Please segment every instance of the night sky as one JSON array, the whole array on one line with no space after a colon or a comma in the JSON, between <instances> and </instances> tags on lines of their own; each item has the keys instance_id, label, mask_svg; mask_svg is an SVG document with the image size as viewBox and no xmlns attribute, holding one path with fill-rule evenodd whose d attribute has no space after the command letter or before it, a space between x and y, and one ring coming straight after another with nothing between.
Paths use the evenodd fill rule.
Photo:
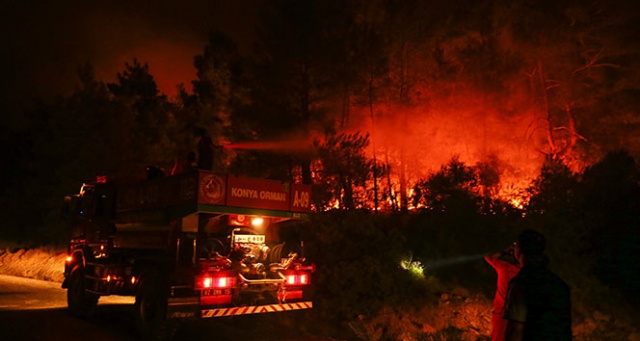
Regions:
<instances>
[{"instance_id":1,"label":"night sky","mask_svg":"<svg viewBox=\"0 0 640 341\"><path fill-rule=\"evenodd\" d=\"M78 85L76 68L86 63L93 64L97 79L109 82L115 81L117 73L124 70L126 61L131 63L134 58L147 63L161 91L171 97L179 83L184 83L186 88L190 90L189 82L196 77L192 58L201 52L212 29L222 30L236 40L242 49L248 49L252 35L258 0L228 1L224 0L140 1L121 0L109 1L67 1L3 0L0 6L0 25L2 48L0 64L2 77L1 93L5 119L20 112L34 103L34 99L50 100L57 95L70 94Z\"/></svg>"}]
</instances>

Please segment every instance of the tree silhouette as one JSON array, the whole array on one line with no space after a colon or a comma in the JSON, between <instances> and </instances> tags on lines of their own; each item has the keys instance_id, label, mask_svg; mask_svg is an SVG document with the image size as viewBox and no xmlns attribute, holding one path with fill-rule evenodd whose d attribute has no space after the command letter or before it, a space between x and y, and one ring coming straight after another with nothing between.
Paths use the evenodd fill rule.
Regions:
<instances>
[{"instance_id":1,"label":"tree silhouette","mask_svg":"<svg viewBox=\"0 0 640 341\"><path fill-rule=\"evenodd\" d=\"M623 291L627 297L637 303L637 296L640 286L640 267L637 263L637 255L640 250L640 232L638 228L640 221L637 213L640 208L640 169L632 156L626 150L617 150L609 153L599 162L586 169L583 176L583 190L584 206L581 208L585 215L585 223L589 233L590 252L600 255L594 269L599 278L606 284Z\"/></svg>"},{"instance_id":2,"label":"tree silhouette","mask_svg":"<svg viewBox=\"0 0 640 341\"><path fill-rule=\"evenodd\" d=\"M322 131L326 125L332 125L325 120L333 91L331 75L336 74L331 71L336 61L336 49L333 43L334 36L330 34L332 27L324 25L325 21L332 22L331 2L326 6L323 1L304 1L279 0L267 3L264 13L264 24L259 31L259 43L256 47L256 83L254 101L254 117L258 116L255 132L263 139L269 140L292 136L296 138L312 136L314 132ZM301 155L288 161L299 164L302 182L311 183L310 156Z\"/></svg>"},{"instance_id":3,"label":"tree silhouette","mask_svg":"<svg viewBox=\"0 0 640 341\"><path fill-rule=\"evenodd\" d=\"M109 90L113 96L114 102L122 107L123 112L119 114L118 129L113 134L119 136L124 143L121 150L123 161L130 175L140 169L144 169L149 165L158 165L168 169L176 150L173 122L170 118L173 114L173 108L164 95L160 95L155 80L149 72L148 65L139 63L135 58L131 64L125 63L125 70L117 75L118 81L107 85Z\"/></svg>"},{"instance_id":4,"label":"tree silhouette","mask_svg":"<svg viewBox=\"0 0 640 341\"><path fill-rule=\"evenodd\" d=\"M225 34L219 31L212 31L202 54L196 56L194 63L197 71L197 79L193 81L194 97L190 100L184 95L182 96L186 117L189 122L187 126L193 128L192 135L203 131L210 136L213 144L217 146L230 142L243 141L247 133L247 122L241 118L243 110L247 108L251 101L246 60L239 52L235 43ZM216 171L222 171L226 169L229 163L228 156L223 153L222 149L214 146L211 152L214 154L213 167Z\"/></svg>"},{"instance_id":5,"label":"tree silhouette","mask_svg":"<svg viewBox=\"0 0 640 341\"><path fill-rule=\"evenodd\" d=\"M331 200L336 200L340 209L351 209L364 207L367 199L364 195L366 182L370 178L374 164L366 157L364 152L369 143L369 136L358 133L352 134L338 134L334 131L328 130L323 141L316 140L314 144L317 151L319 161L315 170L316 176L315 183L319 191L326 191L329 196L316 205L320 207L327 207Z\"/></svg>"}]
</instances>

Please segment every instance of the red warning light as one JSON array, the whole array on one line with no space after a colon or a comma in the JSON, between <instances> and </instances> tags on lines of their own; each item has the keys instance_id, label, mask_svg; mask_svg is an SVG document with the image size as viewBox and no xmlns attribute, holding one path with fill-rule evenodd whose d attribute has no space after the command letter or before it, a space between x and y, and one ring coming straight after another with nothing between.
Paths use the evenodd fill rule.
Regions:
<instances>
[{"instance_id":1,"label":"red warning light","mask_svg":"<svg viewBox=\"0 0 640 341\"><path fill-rule=\"evenodd\" d=\"M229 217L229 225L236 226L249 226L250 224L250 220L248 216L237 214L230 214Z\"/></svg>"}]
</instances>

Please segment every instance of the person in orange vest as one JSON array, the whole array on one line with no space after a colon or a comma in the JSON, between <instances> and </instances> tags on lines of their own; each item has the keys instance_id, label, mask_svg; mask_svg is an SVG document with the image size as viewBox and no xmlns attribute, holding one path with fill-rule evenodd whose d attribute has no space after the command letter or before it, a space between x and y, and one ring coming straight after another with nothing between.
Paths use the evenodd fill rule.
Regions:
<instances>
[{"instance_id":1,"label":"person in orange vest","mask_svg":"<svg viewBox=\"0 0 640 341\"><path fill-rule=\"evenodd\" d=\"M502 251L488 254L484 258L487 263L493 267L497 274L497 286L493 304L491 341L504 341L507 321L503 318L505 301L507 294L509 281L518 274L520 268L514 256L514 246L512 245Z\"/></svg>"}]
</instances>

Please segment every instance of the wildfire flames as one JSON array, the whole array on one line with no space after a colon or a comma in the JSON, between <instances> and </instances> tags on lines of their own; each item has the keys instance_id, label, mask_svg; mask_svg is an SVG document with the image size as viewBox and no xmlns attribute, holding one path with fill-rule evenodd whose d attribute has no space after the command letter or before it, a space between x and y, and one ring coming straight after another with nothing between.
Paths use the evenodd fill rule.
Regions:
<instances>
[{"instance_id":1,"label":"wildfire flames","mask_svg":"<svg viewBox=\"0 0 640 341\"><path fill-rule=\"evenodd\" d=\"M437 171L455 157L461 162L469 166L473 166L479 163L487 163L497 170L499 177L499 184L492 194L512 203L517 207L523 204L523 191L538 174L544 159L546 122L540 118L541 113L531 110L514 113L494 108L488 108L476 102L462 99L470 96L461 96L459 101L454 100L420 105L407 109L381 105L375 112L373 121L368 110L352 113L361 123L353 130L369 132L371 145L368 151L370 157L374 157L381 162L388 163L391 167L390 181L393 192L399 193L400 178L404 178L409 186Z\"/></svg>"},{"instance_id":2,"label":"wildfire flames","mask_svg":"<svg viewBox=\"0 0 640 341\"><path fill-rule=\"evenodd\" d=\"M407 196L411 197L413 185L437 171L454 157L468 166L487 163L496 169L501 178L492 195L511 203L515 207L522 207L525 201L524 190L537 175L545 158L544 154L546 123L540 119L541 113L531 110L514 113L506 113L502 110L492 108L488 109L476 102L462 101L454 105L458 101L444 101L437 106L433 100L430 105L418 105L412 108L399 108L386 105L377 106L373 121L367 109L355 110L351 113L353 122L359 122L344 130L369 135L370 144L366 151L369 157L390 165L390 175L378 180L381 188L385 186L387 205L391 206L400 199L400 179L405 178ZM289 152L306 152L311 150L312 143L307 139L294 140L286 139L279 141L235 143L223 145L226 150L253 150ZM339 208L339 202L332 202L329 207ZM322 139L319 133L315 139Z\"/></svg>"}]
</instances>

